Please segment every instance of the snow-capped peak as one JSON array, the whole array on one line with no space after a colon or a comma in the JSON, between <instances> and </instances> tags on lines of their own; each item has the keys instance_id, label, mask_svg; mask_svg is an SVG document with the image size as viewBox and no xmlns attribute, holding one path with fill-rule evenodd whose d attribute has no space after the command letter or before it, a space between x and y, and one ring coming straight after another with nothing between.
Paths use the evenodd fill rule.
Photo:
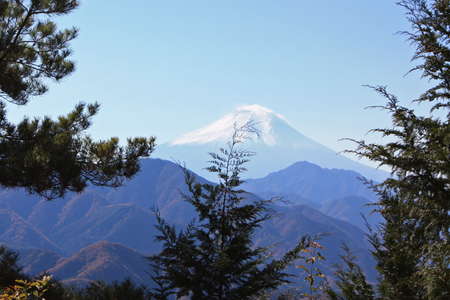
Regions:
<instances>
[{"instance_id":1,"label":"snow-capped peak","mask_svg":"<svg viewBox=\"0 0 450 300\"><path fill-rule=\"evenodd\" d=\"M284 119L285 119L283 115L278 114L267 108L257 104L253 104L251 105L246 105L240 106L236 108L235 112L242 113L248 113L252 114L261 118L266 118L271 115L274 115L279 118Z\"/></svg>"},{"instance_id":2,"label":"snow-capped peak","mask_svg":"<svg viewBox=\"0 0 450 300\"><path fill-rule=\"evenodd\" d=\"M368 178L383 180L387 177L384 172L367 167L338 154L330 149L305 136L290 125L282 115L276 113L269 109L259 105L255 104L237 107L233 112L204 127L185 134L169 143L160 146L158 156L165 159L176 159L186 162L191 169L211 180L216 180L209 172L204 170L207 153L215 152L232 138L235 129L252 122L259 134L247 134L250 140L243 146L257 154L249 163L247 177L263 177L271 172L285 168L299 161L307 161L328 168L338 168L355 170Z\"/></svg>"},{"instance_id":3,"label":"snow-capped peak","mask_svg":"<svg viewBox=\"0 0 450 300\"><path fill-rule=\"evenodd\" d=\"M253 135L252 138L255 138L268 145L273 145L277 143L276 133L274 129L275 123L284 123L284 125L289 126L283 116L274 112L269 109L259 105L255 104L237 107L233 112L228 114L216 121L200 129L187 133L171 142L170 145L195 144L204 144L217 141L221 141L221 142L229 140L236 128L243 126L251 122L258 131L259 135Z\"/></svg>"}]
</instances>

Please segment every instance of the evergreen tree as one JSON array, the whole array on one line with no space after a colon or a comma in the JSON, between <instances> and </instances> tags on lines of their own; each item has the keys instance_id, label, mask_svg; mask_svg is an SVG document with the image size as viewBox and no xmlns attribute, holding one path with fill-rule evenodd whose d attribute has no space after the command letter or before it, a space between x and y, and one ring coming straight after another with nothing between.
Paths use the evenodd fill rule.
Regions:
<instances>
[{"instance_id":1,"label":"evergreen tree","mask_svg":"<svg viewBox=\"0 0 450 300\"><path fill-rule=\"evenodd\" d=\"M80 300L123 300L127 299L140 300L144 300L149 299L147 292L145 287L136 285L128 279L121 282L115 282L108 284L101 282L93 282L83 289L70 295L67 299Z\"/></svg>"},{"instance_id":2,"label":"evergreen tree","mask_svg":"<svg viewBox=\"0 0 450 300\"><path fill-rule=\"evenodd\" d=\"M280 259L271 259L267 248L254 246L252 239L255 232L263 222L272 216L269 208L270 200L248 199L249 195L239 188L242 183L240 175L245 170L244 165L253 153L238 148L246 133L237 130L227 148L221 149L220 154L211 153L212 159L209 171L218 175L219 184L199 183L189 171L185 170L186 180L189 194L185 195L185 200L192 204L199 217L183 230L178 232L174 226L171 226L157 213L158 227L160 234L156 239L163 242L163 249L159 254L151 257L152 263L157 266L157 279L164 287L163 291L167 294L167 288L171 288L179 296L189 296L193 299L237 299L252 299L274 289L287 282L289 275L284 270L289 264L300 257L302 249L307 248L311 240L304 236L294 249L288 252Z\"/></svg>"},{"instance_id":3,"label":"evergreen tree","mask_svg":"<svg viewBox=\"0 0 450 300\"><path fill-rule=\"evenodd\" d=\"M341 257L343 265L337 265L336 277L337 279L336 284L341 293L338 293L328 286L326 293L331 300L375 300L375 294L372 286L368 284L363 271L357 263L356 258L351 252L347 245L344 244L342 248L345 252Z\"/></svg>"},{"instance_id":4,"label":"evergreen tree","mask_svg":"<svg viewBox=\"0 0 450 300\"><path fill-rule=\"evenodd\" d=\"M385 222L379 226L378 231L370 231L369 240L373 247L373 255L377 263L377 269L381 275L378 287L383 299L427 299L423 284L424 276L419 272L423 253L422 249L426 244L426 239L417 230L418 222L410 217L410 208L398 192L391 189L377 190L381 187L374 187L380 196L378 205L380 205Z\"/></svg>"},{"instance_id":5,"label":"evergreen tree","mask_svg":"<svg viewBox=\"0 0 450 300\"><path fill-rule=\"evenodd\" d=\"M13 124L7 120L6 102L24 106L33 96L43 95L47 90L46 80L51 79L58 81L74 71L74 64L69 58L71 52L69 44L78 34L75 28L60 30L52 19L56 16L68 14L78 6L78 1L72 0L0 0L0 185L6 187L24 187L30 192L39 194L49 199L61 197L68 191L81 192L88 183L107 186L119 186L125 178L131 178L139 169L138 159L150 155L154 147L154 138L139 138L129 139L126 147L120 146L117 138L96 142L84 133L91 124L91 118L98 112L99 104L90 105L80 104L70 113L55 120L46 117L42 119L25 119L17 124Z\"/></svg>"},{"instance_id":6,"label":"evergreen tree","mask_svg":"<svg viewBox=\"0 0 450 300\"><path fill-rule=\"evenodd\" d=\"M3 246L0 246L0 291L6 287L14 284L16 279L28 279L22 272L22 268L18 264L18 254L15 252L10 250Z\"/></svg>"},{"instance_id":7,"label":"evergreen tree","mask_svg":"<svg viewBox=\"0 0 450 300\"><path fill-rule=\"evenodd\" d=\"M412 25L412 31L404 33L416 48L414 59L420 62L410 71L421 71L423 77L429 79L432 86L415 100L430 103L432 108L429 114L424 116L418 115L414 110L400 105L397 98L382 86L372 87L388 101L384 107L392 116L393 128L373 130L393 139L387 144L369 144L363 141L357 141L358 146L355 153L392 169L393 176L382 183L372 186L379 196L376 210L385 218L378 231L371 232L370 240L374 248L373 252L380 276L379 295L381 299L449 299L450 295L450 212L450 82L450 0L403 0L398 3L407 10L408 19ZM346 278L341 278L341 283L346 284Z\"/></svg>"}]
</instances>

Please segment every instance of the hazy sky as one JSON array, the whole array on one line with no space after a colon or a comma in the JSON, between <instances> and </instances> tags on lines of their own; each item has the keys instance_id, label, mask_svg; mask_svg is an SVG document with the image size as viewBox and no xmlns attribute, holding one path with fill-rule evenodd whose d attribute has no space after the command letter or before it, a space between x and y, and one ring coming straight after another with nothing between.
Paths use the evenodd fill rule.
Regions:
<instances>
[{"instance_id":1,"label":"hazy sky","mask_svg":"<svg viewBox=\"0 0 450 300\"><path fill-rule=\"evenodd\" d=\"M77 26L80 30L80 37L72 43L77 69L75 73L58 84L50 84L50 93L36 99L25 107L9 107L11 118L17 120L23 116L55 116L69 111L78 101L102 103L102 108L90 132L96 138L156 135L160 144L206 124L244 104L260 104L282 114L302 133L338 151L349 145L337 140L344 137L362 138L370 128L388 126L389 120L385 113L375 110L364 110L364 106L383 104L383 100L362 84L386 84L407 103L425 88L426 82L418 80L419 74L404 76L412 65L410 61L413 49L397 31L409 29L402 9L395 5L396 1L342 0L307 1L299 0L230 0L152 1L84 0L76 12L61 20L63 24Z\"/></svg>"}]
</instances>

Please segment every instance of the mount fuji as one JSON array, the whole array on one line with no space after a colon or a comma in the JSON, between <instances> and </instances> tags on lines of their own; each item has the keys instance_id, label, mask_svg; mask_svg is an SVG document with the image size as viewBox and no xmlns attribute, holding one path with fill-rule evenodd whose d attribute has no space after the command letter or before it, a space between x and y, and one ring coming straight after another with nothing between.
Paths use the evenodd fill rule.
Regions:
<instances>
[{"instance_id":1,"label":"mount fuji","mask_svg":"<svg viewBox=\"0 0 450 300\"><path fill-rule=\"evenodd\" d=\"M303 135L289 124L285 117L267 108L256 104L238 107L231 113L227 114L218 120L204 127L185 134L165 144L159 145L153 156L185 163L187 167L205 178L214 179L205 169L208 165L209 158L208 153L217 151L220 147L224 147L231 137L235 129L249 122L254 126L258 133L249 133L249 138L243 146L248 150L255 152L256 154L247 165L247 171L244 177L258 178L287 167L299 161L307 161L325 168L336 168L353 170L368 178L378 181L385 179L389 173L372 168L352 160Z\"/></svg>"}]
</instances>

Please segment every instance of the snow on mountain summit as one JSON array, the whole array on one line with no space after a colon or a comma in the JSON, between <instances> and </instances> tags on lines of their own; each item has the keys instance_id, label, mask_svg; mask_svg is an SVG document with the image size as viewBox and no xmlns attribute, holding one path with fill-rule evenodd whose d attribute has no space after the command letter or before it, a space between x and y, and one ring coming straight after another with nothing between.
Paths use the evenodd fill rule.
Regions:
<instances>
[{"instance_id":1,"label":"snow on mountain summit","mask_svg":"<svg viewBox=\"0 0 450 300\"><path fill-rule=\"evenodd\" d=\"M210 180L215 180L214 176L208 173L205 169L208 159L208 153L215 152L229 141L236 128L251 122L259 134L249 134L250 140L245 143L244 147L256 154L247 165L248 171L246 175L253 178L265 176L271 172L277 171L287 167L298 161L307 161L325 168L336 168L354 170L371 179L382 180L387 176L385 172L368 167L339 154L314 140L304 135L289 124L285 117L269 109L259 105L255 104L238 107L232 112L204 127L187 133L169 143L160 145L155 154L159 158L182 161L193 171Z\"/></svg>"},{"instance_id":2,"label":"snow on mountain summit","mask_svg":"<svg viewBox=\"0 0 450 300\"><path fill-rule=\"evenodd\" d=\"M258 136L254 135L251 139L256 139L267 145L276 145L279 131L289 131L293 130L282 115L278 114L267 108L256 104L237 107L232 113L227 114L218 120L206 126L183 135L170 143L172 145L195 144L204 144L217 141L228 141L232 135L235 129L248 123L251 121L259 132Z\"/></svg>"}]
</instances>

